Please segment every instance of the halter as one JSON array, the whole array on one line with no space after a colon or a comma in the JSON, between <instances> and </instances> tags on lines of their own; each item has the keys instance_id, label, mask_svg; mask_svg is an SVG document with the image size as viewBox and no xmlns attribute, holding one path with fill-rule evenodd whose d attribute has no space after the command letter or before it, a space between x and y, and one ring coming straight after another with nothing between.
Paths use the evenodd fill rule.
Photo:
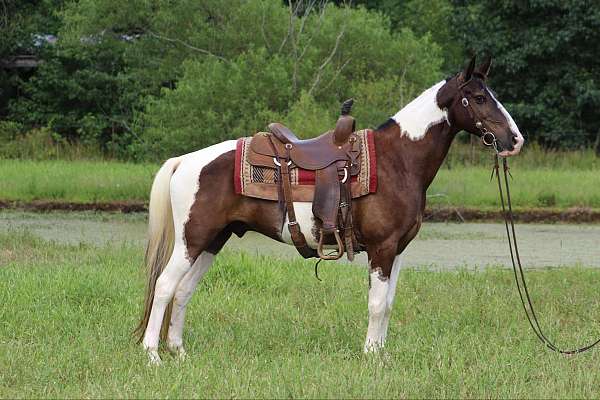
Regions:
<instances>
[{"instance_id":1,"label":"halter","mask_svg":"<svg viewBox=\"0 0 600 400\"><path fill-rule=\"evenodd\" d=\"M471 80L465 82L458 86L458 90L461 96L461 102L462 106L466 109L470 117L475 123L476 128L480 131L480 137L484 145L488 147L493 147L497 154L501 151L498 148L498 141L493 131L485 126L486 118L481 118L476 111L471 105L464 92L463 89Z\"/></svg>"}]
</instances>

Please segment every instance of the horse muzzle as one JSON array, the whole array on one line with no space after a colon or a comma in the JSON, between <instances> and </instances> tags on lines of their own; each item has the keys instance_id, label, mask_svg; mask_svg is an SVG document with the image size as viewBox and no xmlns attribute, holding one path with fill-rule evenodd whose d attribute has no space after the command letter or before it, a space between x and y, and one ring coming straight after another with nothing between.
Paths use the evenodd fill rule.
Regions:
<instances>
[{"instance_id":1,"label":"horse muzzle","mask_svg":"<svg viewBox=\"0 0 600 400\"><path fill-rule=\"evenodd\" d=\"M510 157L519 154L524 143L524 139L522 135L519 133L514 135L512 139L513 141L513 148L510 150L503 150L498 153L501 157Z\"/></svg>"}]
</instances>

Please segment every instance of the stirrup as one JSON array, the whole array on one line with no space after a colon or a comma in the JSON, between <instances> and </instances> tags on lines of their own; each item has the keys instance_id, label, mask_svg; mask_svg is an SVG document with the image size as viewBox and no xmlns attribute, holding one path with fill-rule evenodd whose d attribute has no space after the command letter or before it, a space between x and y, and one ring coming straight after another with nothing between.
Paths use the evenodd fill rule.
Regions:
<instances>
[{"instance_id":1,"label":"stirrup","mask_svg":"<svg viewBox=\"0 0 600 400\"><path fill-rule=\"evenodd\" d=\"M337 229L333 231L334 236L336 240L338 248L337 250L337 254L331 255L325 255L323 251L323 241L324 233L322 227L320 230L320 236L318 245L317 249L317 253L320 258L324 260L336 260L342 257L344 253L344 245L340 237L339 232Z\"/></svg>"}]
</instances>

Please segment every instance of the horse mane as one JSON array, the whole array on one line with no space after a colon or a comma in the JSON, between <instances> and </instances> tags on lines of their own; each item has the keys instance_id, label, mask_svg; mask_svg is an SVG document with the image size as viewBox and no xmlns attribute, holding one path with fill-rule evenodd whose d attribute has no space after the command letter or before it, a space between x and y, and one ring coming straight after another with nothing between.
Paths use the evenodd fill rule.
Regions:
<instances>
[{"instance_id":1,"label":"horse mane","mask_svg":"<svg viewBox=\"0 0 600 400\"><path fill-rule=\"evenodd\" d=\"M384 130L392 126L397 124L397 122L392 118L390 118L376 128L376 131L379 131Z\"/></svg>"}]
</instances>

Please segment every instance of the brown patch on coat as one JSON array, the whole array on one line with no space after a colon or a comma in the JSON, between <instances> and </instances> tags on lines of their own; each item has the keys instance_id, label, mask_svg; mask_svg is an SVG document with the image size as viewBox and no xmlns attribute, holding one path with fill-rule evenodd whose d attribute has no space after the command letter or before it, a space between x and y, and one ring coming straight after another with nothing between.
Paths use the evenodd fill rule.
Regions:
<instances>
[{"instance_id":1,"label":"brown patch on coat","mask_svg":"<svg viewBox=\"0 0 600 400\"><path fill-rule=\"evenodd\" d=\"M458 75L443 86L438 94L438 104L446 108L451 125L444 121L429 127L423 139L413 141L407 136L401 135L401 127L394 123L387 123L375 132L374 139L377 157L378 192L354 200L352 208L355 233L361 249L366 249L371 264L381 268L383 278L389 278L395 256L401 253L419 231L423 219L426 201L426 192L442 163L456 134L463 129L476 134L474 123L459 101L458 82L462 75ZM246 197L234 193L233 180L235 151L231 151L222 155L203 168L199 178L200 187L190 212L190 217L185 226L185 237L190 257L194 259L203 251L218 252L232 233L242 236L248 230L256 231L282 242L281 231L284 220L284 212L279 202ZM440 104L441 99L448 104Z\"/></svg>"}]
</instances>

